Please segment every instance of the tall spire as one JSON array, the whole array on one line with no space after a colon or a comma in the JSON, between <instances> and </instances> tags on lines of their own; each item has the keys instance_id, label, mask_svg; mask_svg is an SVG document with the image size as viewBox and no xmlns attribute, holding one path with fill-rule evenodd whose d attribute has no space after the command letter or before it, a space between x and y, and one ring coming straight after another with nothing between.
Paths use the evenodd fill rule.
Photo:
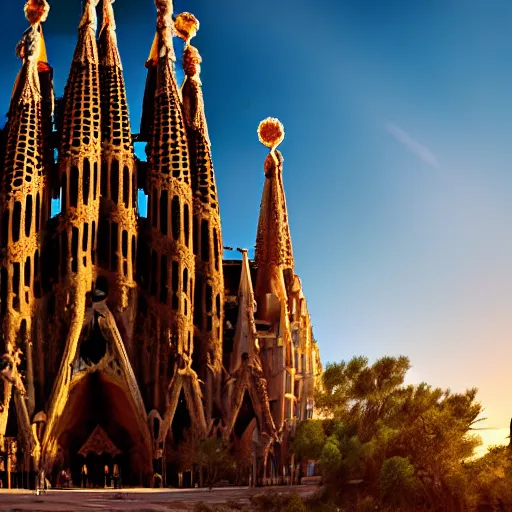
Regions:
<instances>
[{"instance_id":1,"label":"tall spire","mask_svg":"<svg viewBox=\"0 0 512 512\"><path fill-rule=\"evenodd\" d=\"M50 376L56 376L49 408L47 425L42 445L44 464L51 464L57 453L57 423L69 398L69 369L75 358L86 309L86 294L91 291L95 275L97 231L99 212L101 145L100 88L99 63L96 36L97 23L96 8L99 0L85 0L82 17L78 29L78 38L64 95L64 109L58 167L60 175L62 204L62 215L59 226L60 240L60 281L56 289L55 318L50 327L51 344L48 357L53 366L47 370Z\"/></svg>"},{"instance_id":2,"label":"tall spire","mask_svg":"<svg viewBox=\"0 0 512 512\"><path fill-rule=\"evenodd\" d=\"M114 313L129 354L132 360L132 340L136 300L134 295L136 285L134 280L136 252L137 220L136 208L137 186L136 168L132 142L131 131L125 85L117 43L114 14L112 6L113 0L102 0L103 8L103 20L99 38L102 131L102 150L100 216L98 234L98 258L99 274L107 277L109 303L116 305Z\"/></svg>"},{"instance_id":3,"label":"tall spire","mask_svg":"<svg viewBox=\"0 0 512 512\"><path fill-rule=\"evenodd\" d=\"M38 350L33 322L41 294L40 271L40 253L42 241L42 229L48 217L47 180L48 163L45 158L44 136L48 121L45 117L44 94L41 89L39 71L50 69L46 61L41 25L47 18L49 6L44 0L31 0L25 6L25 12L30 25L17 47L17 53L23 63L13 90L7 127L7 143L0 195L1 202L0 245L0 274L1 292L0 329L4 337L0 342L0 354L17 354L13 360L20 362L22 352L26 367L27 408L32 414L36 399L34 386L35 366L42 363L42 354ZM13 382L6 380L3 384L3 394L0 398L0 441L5 431ZM24 387L20 379L14 379L15 385L24 394Z\"/></svg>"},{"instance_id":4,"label":"tall spire","mask_svg":"<svg viewBox=\"0 0 512 512\"><path fill-rule=\"evenodd\" d=\"M259 301L261 315L266 316L270 314L270 306L267 302L266 294L272 293L281 299L287 298L283 278L283 271L294 267L293 253L282 176L283 158L281 154L276 148L284 138L284 129L281 123L276 119L269 118L260 123L258 134L261 142L271 149L265 161L264 169L265 173L265 182L262 196L256 241L255 260L258 270L256 294Z\"/></svg>"},{"instance_id":5,"label":"tall spire","mask_svg":"<svg viewBox=\"0 0 512 512\"><path fill-rule=\"evenodd\" d=\"M161 434L164 438L172 422L182 386L185 390L186 402L193 426L202 431L206 429L200 395L193 390L199 388L197 377L191 367L193 346L192 297L195 263L192 248L192 196L188 142L174 67L175 56L172 44L174 29L172 2L168 0L155 0L158 14L156 37L147 63L148 77L145 100L152 115L149 132L148 189L148 222L145 239L140 241L138 255L141 286L149 311L140 317L145 341L140 353L143 378L147 387L146 406L157 410L165 418Z\"/></svg>"},{"instance_id":6,"label":"tall spire","mask_svg":"<svg viewBox=\"0 0 512 512\"><path fill-rule=\"evenodd\" d=\"M188 13L181 13L176 20L176 32L186 41L183 57L185 80L182 87L183 106L186 119L190 153L193 199L193 244L196 261L196 278L194 304L194 320L197 335L194 341L194 365L198 370L200 377L205 384L204 396L209 398L206 404L207 419L213 416L213 400L217 405L217 410L221 410L220 389L222 374L222 354L224 295L224 284L222 266L222 245L221 222L215 177L204 107L200 76L200 65L202 60L197 49L190 44L190 40L199 28L199 23L195 17Z\"/></svg>"}]
</instances>

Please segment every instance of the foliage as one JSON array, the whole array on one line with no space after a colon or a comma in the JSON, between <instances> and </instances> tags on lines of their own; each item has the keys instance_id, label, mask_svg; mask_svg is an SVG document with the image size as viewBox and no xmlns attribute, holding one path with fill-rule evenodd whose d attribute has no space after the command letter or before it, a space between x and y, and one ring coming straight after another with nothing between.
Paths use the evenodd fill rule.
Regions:
<instances>
[{"instance_id":1,"label":"foliage","mask_svg":"<svg viewBox=\"0 0 512 512\"><path fill-rule=\"evenodd\" d=\"M464 510L481 497L505 493L501 486L511 482L504 456L497 453L489 456L487 464L497 468L489 474L469 462L481 441L474 431L483 408L476 398L477 389L469 389L462 393L454 393L422 383L418 385L405 385L405 376L410 367L409 358L402 356L381 358L371 365L366 357L356 357L347 362L328 364L316 392L316 406L325 420L321 423L325 441L319 457L325 482L333 495L343 493L343 484L354 479L364 479L368 501L379 496L384 504L391 507L428 506L445 510L457 509ZM308 426L301 431L297 446L305 451L311 446L318 447L319 429L314 430ZM362 500L359 506L365 507Z\"/></svg>"},{"instance_id":2,"label":"foliage","mask_svg":"<svg viewBox=\"0 0 512 512\"><path fill-rule=\"evenodd\" d=\"M195 455L194 462L206 471L206 484L211 491L212 486L233 468L234 463L228 449L223 442L223 441L215 437L209 437L199 441L197 445L197 451Z\"/></svg>"},{"instance_id":3,"label":"foliage","mask_svg":"<svg viewBox=\"0 0 512 512\"><path fill-rule=\"evenodd\" d=\"M399 456L395 456L385 460L381 468L380 481L380 495L382 503L390 506L399 507L411 502L415 490L417 486L417 480L415 474L415 469L408 459Z\"/></svg>"},{"instance_id":4,"label":"foliage","mask_svg":"<svg viewBox=\"0 0 512 512\"><path fill-rule=\"evenodd\" d=\"M322 421L310 419L299 424L291 443L291 450L297 455L299 459L308 460L317 460L320 456L326 440L326 436L323 428Z\"/></svg>"}]
</instances>

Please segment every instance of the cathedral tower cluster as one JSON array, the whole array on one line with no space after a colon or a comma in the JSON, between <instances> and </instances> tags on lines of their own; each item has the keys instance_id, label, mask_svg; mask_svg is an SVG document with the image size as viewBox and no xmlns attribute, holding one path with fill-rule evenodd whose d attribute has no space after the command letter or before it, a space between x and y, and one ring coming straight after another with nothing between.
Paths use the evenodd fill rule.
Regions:
<instances>
[{"instance_id":1,"label":"cathedral tower cluster","mask_svg":"<svg viewBox=\"0 0 512 512\"><path fill-rule=\"evenodd\" d=\"M139 141L146 142L147 163L138 161L135 155L112 0L84 0L76 47L60 108L54 109L52 68L48 65L42 27L50 8L46 0L28 0L24 10L30 24L16 50L23 63L15 84L0 148L0 355L0 456L9 456L9 472L27 472L32 486L38 474L52 478L65 468L77 483L85 465L92 481L102 478L103 466L117 464L127 485L183 485L183 474L188 473L190 486L195 477L193 461L185 457L204 437L221 437L236 456L252 458L244 478L253 483L278 482L298 476L288 442L298 422L312 417L315 379L322 369L300 280L295 271L283 184L283 158L277 147L285 136L280 121L270 118L259 124L258 137L270 150L264 165L265 175L254 261L249 260L247 249L239 249L241 260L224 260L220 210L200 78L201 56L191 42L200 25L191 13L174 14L172 0L157 0L156 35L146 64L147 74ZM173 36L184 39L183 64L184 82L177 84ZM142 187L148 198L147 219L138 215L137 191ZM61 212L51 218L51 198L61 197Z\"/></svg>"}]
</instances>

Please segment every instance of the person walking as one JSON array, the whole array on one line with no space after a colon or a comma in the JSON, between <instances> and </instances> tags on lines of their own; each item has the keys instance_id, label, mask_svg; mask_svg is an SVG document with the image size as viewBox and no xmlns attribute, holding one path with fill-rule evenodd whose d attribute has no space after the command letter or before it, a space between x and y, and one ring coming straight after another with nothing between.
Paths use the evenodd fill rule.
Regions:
<instances>
[{"instance_id":1,"label":"person walking","mask_svg":"<svg viewBox=\"0 0 512 512\"><path fill-rule=\"evenodd\" d=\"M116 489L120 488L120 472L117 463L113 465L113 475L112 473L114 484L114 488Z\"/></svg>"},{"instance_id":2,"label":"person walking","mask_svg":"<svg viewBox=\"0 0 512 512\"><path fill-rule=\"evenodd\" d=\"M88 472L87 465L84 463L81 470L81 483L83 488L87 488L87 482Z\"/></svg>"}]
</instances>

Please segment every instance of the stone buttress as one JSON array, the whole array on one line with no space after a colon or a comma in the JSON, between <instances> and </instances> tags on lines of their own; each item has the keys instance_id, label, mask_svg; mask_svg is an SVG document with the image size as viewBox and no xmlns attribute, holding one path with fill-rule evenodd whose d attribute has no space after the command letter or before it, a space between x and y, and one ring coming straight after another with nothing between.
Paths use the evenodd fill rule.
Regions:
<instances>
[{"instance_id":1,"label":"stone buttress","mask_svg":"<svg viewBox=\"0 0 512 512\"><path fill-rule=\"evenodd\" d=\"M192 217L193 209L189 151L186 130L174 67L175 57L172 39L174 32L171 0L157 0L157 32L147 65L148 73L145 97L145 109L150 109L152 119L149 133L147 190L148 194L148 218L143 240L139 243L138 260L141 299L139 303L139 317L142 328L141 343L138 349L142 367L141 376L146 388L145 400L147 409L153 409L161 421L160 429L155 429L155 449L159 458L168 433L173 421L178 403L186 405L192 427L204 434L206 427L198 377L191 367L193 348L193 288L195 262L192 247Z\"/></svg>"},{"instance_id":2,"label":"stone buttress","mask_svg":"<svg viewBox=\"0 0 512 512\"><path fill-rule=\"evenodd\" d=\"M204 384L205 407L207 419L219 417L221 406L222 353L224 294L224 283L222 267L222 257L223 251L219 205L214 171L200 79L200 68L201 58L196 48L190 45L190 38L195 31L186 30L191 22L200 25L190 13L184 13L177 16L176 25L178 32L186 41L183 57L183 63L185 78L182 88L183 102L190 152L193 199L193 245L196 273L194 299L194 344L193 365Z\"/></svg>"},{"instance_id":3,"label":"stone buttress","mask_svg":"<svg viewBox=\"0 0 512 512\"><path fill-rule=\"evenodd\" d=\"M35 6L27 2L25 12L30 24L17 48L17 53L23 63L14 87L6 128L7 140L1 187L0 258L1 307L0 316L2 338L0 342L0 352L3 371L0 380L0 445L6 432L10 402L13 393L18 426L21 430L22 437L32 456L39 459L39 444L30 427L30 417L41 401L38 376L44 369L42 365L42 347L37 339L37 316L41 295L41 261L42 233L49 215L48 173L49 167L45 145L51 118L52 91L51 86L51 69L47 63L41 23L46 20L49 8L45 1ZM24 368L25 381L23 384L18 368L22 364Z\"/></svg>"}]
</instances>

